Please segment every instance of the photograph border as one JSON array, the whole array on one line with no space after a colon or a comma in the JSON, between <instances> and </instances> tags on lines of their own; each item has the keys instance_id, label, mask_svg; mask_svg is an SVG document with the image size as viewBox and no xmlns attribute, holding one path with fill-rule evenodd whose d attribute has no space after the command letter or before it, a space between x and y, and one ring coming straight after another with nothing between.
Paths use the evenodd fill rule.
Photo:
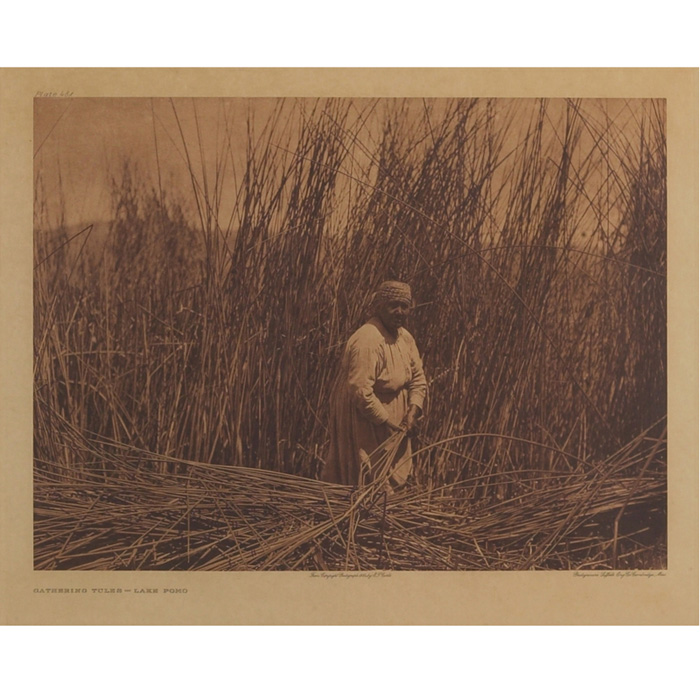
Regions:
<instances>
[{"instance_id":1,"label":"photograph border","mask_svg":"<svg viewBox=\"0 0 700 700\"><path fill-rule=\"evenodd\" d=\"M0 135L4 154L0 166L0 319L3 329L1 352L0 495L0 622L6 624L259 624L539 624L698 624L698 305L698 70L694 68L639 69L178 69L4 69L0 71ZM668 336L669 472L668 568L664 571L567 572L121 572L34 571L32 543L32 209L33 97L48 94L64 100L73 97L522 97L666 98L668 142Z\"/></svg>"}]
</instances>

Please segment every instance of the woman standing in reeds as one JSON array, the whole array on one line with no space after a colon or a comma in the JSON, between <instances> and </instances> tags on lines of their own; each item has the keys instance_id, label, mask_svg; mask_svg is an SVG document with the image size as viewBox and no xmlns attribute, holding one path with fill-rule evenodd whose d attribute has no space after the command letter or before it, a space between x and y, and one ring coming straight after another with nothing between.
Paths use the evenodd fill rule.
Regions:
<instances>
[{"instance_id":1,"label":"woman standing in reeds","mask_svg":"<svg viewBox=\"0 0 700 700\"><path fill-rule=\"evenodd\" d=\"M365 484L374 478L374 467L382 456L377 448L398 432L403 433L397 451L391 450L390 484L395 487L404 484L412 468L410 436L415 433L427 392L427 385L420 357L413 336L403 327L413 305L410 285L401 282L389 281L382 283L372 298L372 317L350 337L345 349L340 368L331 394L330 429L330 447L322 477L325 481L352 485Z\"/></svg>"}]
</instances>

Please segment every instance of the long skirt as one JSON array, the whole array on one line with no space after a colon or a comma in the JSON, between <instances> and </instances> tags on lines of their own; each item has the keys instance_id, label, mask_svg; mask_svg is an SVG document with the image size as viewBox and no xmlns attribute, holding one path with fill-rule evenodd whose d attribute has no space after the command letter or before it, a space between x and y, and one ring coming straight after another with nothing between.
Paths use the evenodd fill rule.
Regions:
<instances>
[{"instance_id":1,"label":"long skirt","mask_svg":"<svg viewBox=\"0 0 700 700\"><path fill-rule=\"evenodd\" d=\"M384 450L377 449L396 432L385 423L376 425L368 421L360 412L353 402L349 391L339 387L339 381L336 385L331 403L330 428L330 446L326 462L321 478L326 481L351 485L362 485L372 480L376 474L377 461L384 455ZM410 438L404 435L399 448L394 457L390 473L390 484L395 487L403 485L412 469L412 448ZM408 390L404 388L395 393L376 393L377 397L388 411L390 421L397 426L405 416L408 406Z\"/></svg>"}]
</instances>

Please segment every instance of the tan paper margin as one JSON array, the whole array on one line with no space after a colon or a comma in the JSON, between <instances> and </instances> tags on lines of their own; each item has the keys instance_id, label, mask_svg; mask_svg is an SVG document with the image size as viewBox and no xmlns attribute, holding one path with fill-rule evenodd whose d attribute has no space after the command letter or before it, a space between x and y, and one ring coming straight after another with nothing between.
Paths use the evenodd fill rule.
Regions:
<instances>
[{"instance_id":1,"label":"tan paper margin","mask_svg":"<svg viewBox=\"0 0 700 700\"><path fill-rule=\"evenodd\" d=\"M0 69L0 323L0 623L7 624L499 624L698 624L698 68L636 69L181 69ZM568 572L517 572L395 573L389 577L333 579L312 578L309 573L33 572L32 559L32 99L37 92L72 92L75 97L100 96L258 96L439 97L443 96L538 97L665 97L668 113L669 254L668 306L669 334L669 569L652 577L618 576L580 579ZM40 594L33 589L47 587L160 589L158 594ZM187 594L164 594L163 588L187 588Z\"/></svg>"}]
</instances>

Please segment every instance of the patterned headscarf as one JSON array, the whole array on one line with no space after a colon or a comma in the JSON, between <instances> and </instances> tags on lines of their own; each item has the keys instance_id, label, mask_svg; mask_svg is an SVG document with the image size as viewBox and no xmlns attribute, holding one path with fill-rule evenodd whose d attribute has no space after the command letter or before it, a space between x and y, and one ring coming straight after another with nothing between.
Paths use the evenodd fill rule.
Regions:
<instances>
[{"instance_id":1,"label":"patterned headscarf","mask_svg":"<svg viewBox=\"0 0 700 700\"><path fill-rule=\"evenodd\" d=\"M378 304L384 304L396 301L404 301L412 305L412 295L410 286L406 283L395 281L385 281L379 287L372 297L372 305L374 308Z\"/></svg>"}]
</instances>

